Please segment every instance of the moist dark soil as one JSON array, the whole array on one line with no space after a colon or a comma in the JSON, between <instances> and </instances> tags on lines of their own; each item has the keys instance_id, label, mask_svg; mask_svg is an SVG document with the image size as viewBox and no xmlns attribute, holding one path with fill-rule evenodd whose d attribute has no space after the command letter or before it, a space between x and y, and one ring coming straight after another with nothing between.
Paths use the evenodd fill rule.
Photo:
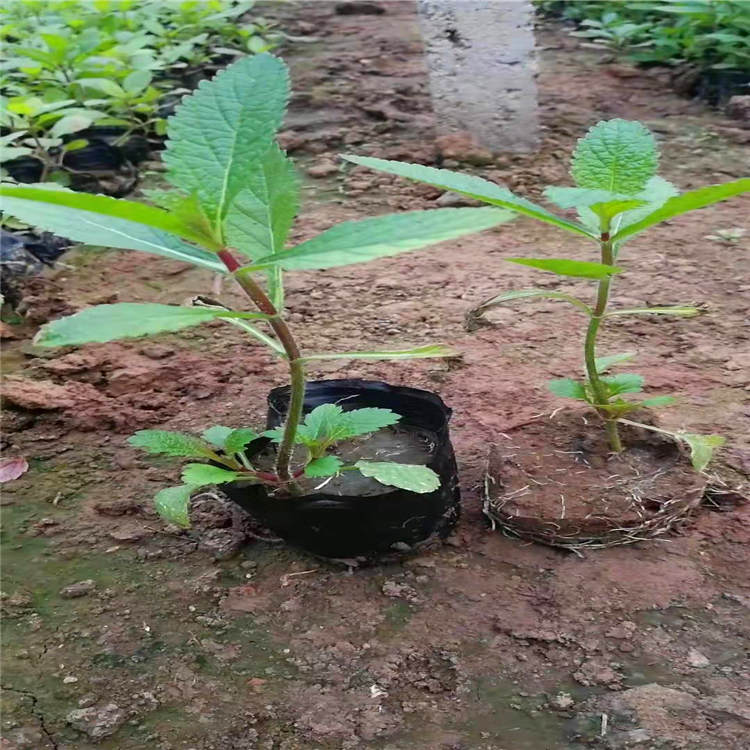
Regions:
<instances>
[{"instance_id":1,"label":"moist dark soil","mask_svg":"<svg viewBox=\"0 0 750 750\"><path fill-rule=\"evenodd\" d=\"M490 452L486 489L489 516L497 516L505 529L536 539L562 545L621 543L663 533L700 503L707 480L692 469L689 457L674 440L649 430L621 424L620 431L624 449L621 453L612 453L601 422L594 414L585 415L577 411L563 410L519 426L500 436Z\"/></svg>"},{"instance_id":2,"label":"moist dark soil","mask_svg":"<svg viewBox=\"0 0 750 750\"><path fill-rule=\"evenodd\" d=\"M489 446L516 426L562 406L543 383L580 372L581 316L551 300L492 312L498 328L465 333L465 311L502 290L543 286L593 298L591 283L562 281L502 261L524 255L594 260L588 247L552 227L521 219L488 232L377 263L288 276L289 317L306 351L390 348L444 341L463 351L461 362L322 362L310 367L311 378L371 378L438 391L454 412L450 430L459 461L463 511L457 531L437 550L400 563L348 572L232 525L232 508L212 492L196 499L190 533L164 526L151 508L155 491L178 482L178 465L137 452L125 444L128 433L146 426L197 432L212 424L261 425L270 388L287 382L283 366L233 328L210 324L175 335L60 351L35 349L30 340L39 322L103 301L177 302L212 289L211 273L137 253L82 250L66 254L65 265L33 280L22 301L25 318L6 319L5 454L27 456L31 471L3 489L3 736L6 747L28 750L308 750L570 750L635 747L663 750L745 750L747 743L750 676L744 652L750 633L750 507L732 504L717 513L704 508L674 535L579 556L491 531L482 513L482 488ZM333 2L275 5L287 33L304 38L288 50L295 94L283 136L306 180L304 206L292 241L305 240L341 220L445 204L439 191L339 163L336 154L347 151L461 168L537 198L546 184L569 184L566 162L576 139L600 118L640 119L655 131L663 149L662 172L682 189L742 177L747 161L748 131L704 105L676 96L662 74L607 63L562 30L546 25L537 33L543 148L531 155L498 154L480 168L440 154L436 143L414 3L381 2L382 15L336 14ZM707 238L723 228L747 227L747 200L735 199L672 221L625 246L613 298L624 306L708 302L709 313L693 319L625 318L606 322L601 335L602 352L634 350L650 395L674 393L681 405L659 414L664 428L723 434L728 440L711 472L734 488L749 471L747 283L741 263L749 242ZM242 295L228 284L220 297L229 305L243 305Z\"/></svg>"}]
</instances>

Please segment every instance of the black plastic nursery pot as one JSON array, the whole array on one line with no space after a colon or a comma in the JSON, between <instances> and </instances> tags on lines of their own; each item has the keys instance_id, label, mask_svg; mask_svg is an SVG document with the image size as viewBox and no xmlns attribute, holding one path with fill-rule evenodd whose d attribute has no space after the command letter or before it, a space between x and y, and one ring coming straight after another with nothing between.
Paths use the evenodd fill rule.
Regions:
<instances>
[{"instance_id":1,"label":"black plastic nursery pot","mask_svg":"<svg viewBox=\"0 0 750 750\"><path fill-rule=\"evenodd\" d=\"M390 385L383 382L352 379L313 381L307 384L304 408L306 413L324 403L339 403L345 410L368 407L388 408L402 416L399 427L431 435L431 457L427 465L439 475L442 485L435 491L423 494L384 486L381 494L364 496L347 496L322 492L298 496L275 497L264 486L239 483L222 486L228 497L252 515L259 523L290 543L322 557L365 561L389 555L412 552L448 535L459 517L460 502L456 462L447 427L452 412L435 393L419 389ZM273 388L268 397L267 427L273 428L281 425L288 407L290 388ZM267 448L267 441L256 441L256 452Z\"/></svg>"}]
</instances>

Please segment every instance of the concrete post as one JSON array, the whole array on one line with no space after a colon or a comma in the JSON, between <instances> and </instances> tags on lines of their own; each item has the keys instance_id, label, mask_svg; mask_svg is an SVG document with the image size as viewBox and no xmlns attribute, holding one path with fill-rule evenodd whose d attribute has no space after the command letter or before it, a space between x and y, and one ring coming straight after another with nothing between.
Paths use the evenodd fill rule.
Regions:
<instances>
[{"instance_id":1,"label":"concrete post","mask_svg":"<svg viewBox=\"0 0 750 750\"><path fill-rule=\"evenodd\" d=\"M530 0L418 0L420 23L425 44L430 77L430 87L439 135L459 133L468 135L477 145L493 151L529 152L538 149L539 131L533 31L533 9Z\"/></svg>"}]
</instances>

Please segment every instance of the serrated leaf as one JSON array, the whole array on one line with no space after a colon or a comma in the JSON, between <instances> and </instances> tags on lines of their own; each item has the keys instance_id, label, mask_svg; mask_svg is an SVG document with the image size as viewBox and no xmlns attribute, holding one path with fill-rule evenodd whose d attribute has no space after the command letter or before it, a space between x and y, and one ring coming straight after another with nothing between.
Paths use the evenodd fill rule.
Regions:
<instances>
[{"instance_id":1,"label":"serrated leaf","mask_svg":"<svg viewBox=\"0 0 750 750\"><path fill-rule=\"evenodd\" d=\"M149 430L136 431L127 441L131 446L142 449L151 454L160 454L172 456L199 458L212 458L214 454L210 447L202 440L192 435L178 432L162 430Z\"/></svg>"},{"instance_id":2,"label":"serrated leaf","mask_svg":"<svg viewBox=\"0 0 750 750\"><path fill-rule=\"evenodd\" d=\"M511 215L506 211L489 208L445 208L386 215L355 221L342 222L311 239L285 251L258 259L255 263L258 267L277 265L286 270L324 269L368 261L422 248L433 244L491 228L508 220Z\"/></svg>"},{"instance_id":3,"label":"serrated leaf","mask_svg":"<svg viewBox=\"0 0 750 750\"><path fill-rule=\"evenodd\" d=\"M168 122L166 149L163 156L169 181L183 191L196 194L213 225L219 229L234 199L246 186L246 174L251 165L260 161L269 148L283 117L289 95L288 70L282 61L268 53L240 59L221 71L209 82L202 82L194 93L184 99Z\"/></svg>"},{"instance_id":4,"label":"serrated leaf","mask_svg":"<svg viewBox=\"0 0 750 750\"><path fill-rule=\"evenodd\" d=\"M327 455L312 461L306 466L304 472L305 476L312 478L333 476L337 474L344 462L336 456L331 455Z\"/></svg>"},{"instance_id":5,"label":"serrated leaf","mask_svg":"<svg viewBox=\"0 0 750 750\"><path fill-rule=\"evenodd\" d=\"M504 260L569 277L599 279L621 272L622 268L615 266L592 262L563 259L504 258Z\"/></svg>"},{"instance_id":6,"label":"serrated leaf","mask_svg":"<svg viewBox=\"0 0 750 750\"><path fill-rule=\"evenodd\" d=\"M627 352L599 357L595 358L595 365L597 373L603 373L615 365L631 360L637 353L633 351Z\"/></svg>"},{"instance_id":7,"label":"serrated leaf","mask_svg":"<svg viewBox=\"0 0 750 750\"><path fill-rule=\"evenodd\" d=\"M442 344L417 347L412 349L396 350L370 351L355 351L335 353L325 353L305 355L302 359L305 361L314 360L345 359L354 359L393 360L427 358L456 357L460 356L460 352L453 348Z\"/></svg>"},{"instance_id":8,"label":"serrated leaf","mask_svg":"<svg viewBox=\"0 0 750 750\"><path fill-rule=\"evenodd\" d=\"M320 405L308 413L304 420L305 431L303 431L306 437L313 441L322 441L334 437L343 421L343 408L337 404L331 404L329 403Z\"/></svg>"},{"instance_id":9,"label":"serrated leaf","mask_svg":"<svg viewBox=\"0 0 750 750\"><path fill-rule=\"evenodd\" d=\"M354 465L364 476L373 478L382 484L422 494L432 492L439 489L441 483L440 478L433 470L426 466L421 465L403 464L392 462L377 462L360 460Z\"/></svg>"},{"instance_id":10,"label":"serrated leaf","mask_svg":"<svg viewBox=\"0 0 750 750\"><path fill-rule=\"evenodd\" d=\"M138 337L179 330L219 318L261 318L266 316L249 313L236 313L222 309L199 307L185 307L147 303L118 303L91 307L69 316L45 324L36 335L34 343L39 346L53 347L77 345L87 343L112 341L117 339Z\"/></svg>"},{"instance_id":11,"label":"serrated leaf","mask_svg":"<svg viewBox=\"0 0 750 750\"><path fill-rule=\"evenodd\" d=\"M223 451L226 438L233 432L234 428L219 425L215 425L205 430L202 434L202 438L217 448Z\"/></svg>"},{"instance_id":12,"label":"serrated leaf","mask_svg":"<svg viewBox=\"0 0 750 750\"><path fill-rule=\"evenodd\" d=\"M689 446L691 451L691 461L693 466L696 471L700 472L704 470L713 458L713 454L715 449L723 445L727 440L723 437L715 434L705 435L679 432L676 437L686 442Z\"/></svg>"},{"instance_id":13,"label":"serrated leaf","mask_svg":"<svg viewBox=\"0 0 750 750\"><path fill-rule=\"evenodd\" d=\"M693 317L701 314L705 311L702 307L678 305L675 306L632 308L617 310L612 310L605 313L605 317L620 315L641 314L660 314L673 315L685 317Z\"/></svg>"},{"instance_id":14,"label":"serrated leaf","mask_svg":"<svg viewBox=\"0 0 750 750\"><path fill-rule=\"evenodd\" d=\"M178 485L180 486L170 487L161 490L154 496L155 507L156 511L164 520L168 522L184 528L190 528L189 509L190 497L196 488L188 485Z\"/></svg>"},{"instance_id":15,"label":"serrated leaf","mask_svg":"<svg viewBox=\"0 0 750 750\"><path fill-rule=\"evenodd\" d=\"M645 380L643 376L632 373L622 373L614 375L601 377L602 382L606 384L610 396L619 395L625 393L636 393L642 391Z\"/></svg>"},{"instance_id":16,"label":"serrated leaf","mask_svg":"<svg viewBox=\"0 0 750 750\"><path fill-rule=\"evenodd\" d=\"M167 213L151 206L123 200L74 192L55 185L44 184L31 187L1 186L3 210L23 222L73 241L92 245L142 251L204 267L220 273L226 273L226 269L214 253L188 244L180 236L193 240L192 233L174 222Z\"/></svg>"},{"instance_id":17,"label":"serrated leaf","mask_svg":"<svg viewBox=\"0 0 750 750\"><path fill-rule=\"evenodd\" d=\"M571 174L578 187L599 189L633 196L645 187L649 179L655 175L658 165L659 155L654 138L650 131L639 122L615 119L600 122L591 128L585 137L579 140L572 159Z\"/></svg>"},{"instance_id":18,"label":"serrated leaf","mask_svg":"<svg viewBox=\"0 0 750 750\"><path fill-rule=\"evenodd\" d=\"M373 407L366 407L345 412L340 419L340 429L344 431L341 439L363 435L375 432L387 426L396 424L402 417L389 409Z\"/></svg>"},{"instance_id":19,"label":"serrated leaf","mask_svg":"<svg viewBox=\"0 0 750 750\"><path fill-rule=\"evenodd\" d=\"M238 480L243 477L240 473L217 467L209 464L189 463L184 466L181 477L182 481L186 484L195 487L201 487L206 485L230 483Z\"/></svg>"},{"instance_id":20,"label":"serrated leaf","mask_svg":"<svg viewBox=\"0 0 750 750\"><path fill-rule=\"evenodd\" d=\"M232 431L227 437L223 448L226 453L232 455L244 450L247 444L258 438L260 435L250 428L240 428Z\"/></svg>"},{"instance_id":21,"label":"serrated leaf","mask_svg":"<svg viewBox=\"0 0 750 750\"><path fill-rule=\"evenodd\" d=\"M422 182L525 215L529 216L569 231L591 237L595 236L584 227L556 215L539 205L515 195L508 189L484 179L447 170L403 162L351 155L341 155L345 159L356 164Z\"/></svg>"},{"instance_id":22,"label":"serrated leaf","mask_svg":"<svg viewBox=\"0 0 750 750\"><path fill-rule=\"evenodd\" d=\"M637 221L628 224L615 233L613 239L620 244L627 238L640 232L654 225L690 211L699 209L750 191L750 178L744 178L732 182L704 187L670 198L658 208Z\"/></svg>"},{"instance_id":23,"label":"serrated leaf","mask_svg":"<svg viewBox=\"0 0 750 750\"><path fill-rule=\"evenodd\" d=\"M579 400L588 401L588 399L584 385L580 382L569 378L564 378L552 380L547 382L548 389L555 395L566 398L570 398Z\"/></svg>"},{"instance_id":24,"label":"serrated leaf","mask_svg":"<svg viewBox=\"0 0 750 750\"><path fill-rule=\"evenodd\" d=\"M637 405L645 407L654 407L667 406L676 403L677 399L671 396L658 396L643 400Z\"/></svg>"}]
</instances>

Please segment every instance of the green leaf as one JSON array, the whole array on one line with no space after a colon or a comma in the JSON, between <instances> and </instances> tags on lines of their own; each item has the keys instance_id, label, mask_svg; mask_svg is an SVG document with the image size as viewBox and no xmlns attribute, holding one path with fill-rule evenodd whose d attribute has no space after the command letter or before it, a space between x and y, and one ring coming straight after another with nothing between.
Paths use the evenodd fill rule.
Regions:
<instances>
[{"instance_id":1,"label":"green leaf","mask_svg":"<svg viewBox=\"0 0 750 750\"><path fill-rule=\"evenodd\" d=\"M609 395L613 396L625 393L636 393L642 391L644 383L644 378L640 375L632 373L622 373L610 376L605 376L600 379L605 383L608 389Z\"/></svg>"},{"instance_id":2,"label":"green leaf","mask_svg":"<svg viewBox=\"0 0 750 750\"><path fill-rule=\"evenodd\" d=\"M446 345L438 344L418 347L410 349L398 350L370 351L355 351L336 353L326 353L305 355L302 359L305 361L314 360L347 359L355 359L392 360L426 358L455 357L460 356L460 352Z\"/></svg>"},{"instance_id":3,"label":"green leaf","mask_svg":"<svg viewBox=\"0 0 750 750\"><path fill-rule=\"evenodd\" d=\"M654 211L640 219L623 227L614 235L613 239L619 242L652 226L684 213L704 207L750 191L750 178L745 178L718 185L709 186L690 191L669 199Z\"/></svg>"},{"instance_id":4,"label":"green leaf","mask_svg":"<svg viewBox=\"0 0 750 750\"><path fill-rule=\"evenodd\" d=\"M244 185L229 207L224 222L224 230L227 243L250 259L283 251L285 241L298 209L299 181L292 163L278 147L274 144L263 159L246 171ZM283 291L280 268L272 268L269 273L269 295L277 311L283 307Z\"/></svg>"},{"instance_id":5,"label":"green leaf","mask_svg":"<svg viewBox=\"0 0 750 750\"><path fill-rule=\"evenodd\" d=\"M590 207L591 211L597 215L601 220L610 221L618 215L645 205L645 201L634 199L629 200L616 200L592 204Z\"/></svg>"},{"instance_id":6,"label":"green leaf","mask_svg":"<svg viewBox=\"0 0 750 750\"><path fill-rule=\"evenodd\" d=\"M223 449L227 454L232 455L244 451L246 445L260 436L253 430L249 428L241 428L233 430L227 437Z\"/></svg>"},{"instance_id":7,"label":"green leaf","mask_svg":"<svg viewBox=\"0 0 750 750\"><path fill-rule=\"evenodd\" d=\"M217 448L223 451L226 438L233 432L233 428L220 425L215 425L205 430L202 434L202 438Z\"/></svg>"},{"instance_id":8,"label":"green leaf","mask_svg":"<svg viewBox=\"0 0 750 750\"><path fill-rule=\"evenodd\" d=\"M289 95L288 70L282 61L268 54L262 54L240 59L217 74L211 82L203 82L192 95L184 98L168 122L168 138L163 156L169 181L181 190L197 194L201 204L214 225L220 227L233 201L246 186L248 170L265 155L282 120Z\"/></svg>"},{"instance_id":9,"label":"green leaf","mask_svg":"<svg viewBox=\"0 0 750 750\"><path fill-rule=\"evenodd\" d=\"M528 289L526 290L514 290L500 294L485 301L471 311L469 315L475 317L480 317L489 310L505 303L522 299L535 298L547 298L555 300L566 301L581 309L585 312L590 315L592 311L590 307L580 300L568 294L540 289Z\"/></svg>"},{"instance_id":10,"label":"green leaf","mask_svg":"<svg viewBox=\"0 0 750 750\"><path fill-rule=\"evenodd\" d=\"M142 449L151 454L162 454L172 456L199 458L210 458L215 455L209 446L199 438L188 434L163 430L141 430L132 435L127 441L131 446Z\"/></svg>"},{"instance_id":11,"label":"green leaf","mask_svg":"<svg viewBox=\"0 0 750 750\"><path fill-rule=\"evenodd\" d=\"M691 452L691 459L694 469L699 472L703 471L711 461L715 449L723 445L727 440L723 437L715 434L705 435L679 432L675 434L678 438L684 441L689 445Z\"/></svg>"},{"instance_id":12,"label":"green leaf","mask_svg":"<svg viewBox=\"0 0 750 750\"><path fill-rule=\"evenodd\" d=\"M39 346L56 347L137 337L178 330L219 318L264 318L264 315L252 313L236 313L222 309L199 307L184 307L151 303L117 303L91 307L69 316L45 324L36 335L34 343Z\"/></svg>"},{"instance_id":13,"label":"green leaf","mask_svg":"<svg viewBox=\"0 0 750 750\"><path fill-rule=\"evenodd\" d=\"M627 352L599 357L595 358L595 366L597 373L603 373L615 365L631 360L637 353L633 351Z\"/></svg>"},{"instance_id":14,"label":"green leaf","mask_svg":"<svg viewBox=\"0 0 750 750\"><path fill-rule=\"evenodd\" d=\"M167 213L156 208L133 202L69 191L56 185L45 184L29 187L1 186L3 211L26 223L74 241L92 245L143 251L211 269L216 272L226 273L226 269L213 252L187 244L180 236L193 240L192 234L181 225L177 226Z\"/></svg>"},{"instance_id":15,"label":"green leaf","mask_svg":"<svg viewBox=\"0 0 750 750\"><path fill-rule=\"evenodd\" d=\"M615 119L599 122L589 130L586 136L579 140L572 159L571 172L574 180L579 187L605 190L633 196L644 188L651 177L655 175L658 165L659 156L654 138L650 131L639 122Z\"/></svg>"},{"instance_id":16,"label":"green leaf","mask_svg":"<svg viewBox=\"0 0 750 750\"><path fill-rule=\"evenodd\" d=\"M338 473L339 469L343 465L343 461L336 456L328 455L312 461L306 466L304 472L305 476L312 478L333 476Z\"/></svg>"},{"instance_id":17,"label":"green leaf","mask_svg":"<svg viewBox=\"0 0 750 750\"><path fill-rule=\"evenodd\" d=\"M147 70L135 70L123 79L122 87L128 94L137 94L146 89L153 79L153 76L151 72Z\"/></svg>"},{"instance_id":18,"label":"green leaf","mask_svg":"<svg viewBox=\"0 0 750 750\"><path fill-rule=\"evenodd\" d=\"M156 494L154 499L156 511L164 520L168 522L184 528L190 528L189 512L189 505L191 494L197 489L193 486L185 485L164 488Z\"/></svg>"},{"instance_id":19,"label":"green leaf","mask_svg":"<svg viewBox=\"0 0 750 750\"><path fill-rule=\"evenodd\" d=\"M676 403L677 399L671 396L658 396L643 400L637 405L644 407L654 407L667 406Z\"/></svg>"},{"instance_id":20,"label":"green leaf","mask_svg":"<svg viewBox=\"0 0 750 750\"><path fill-rule=\"evenodd\" d=\"M339 432L345 432L344 428L346 424L343 414L343 410L341 406L329 403L320 405L307 414L304 420L304 434L312 441L318 441L322 442L329 439L335 439Z\"/></svg>"},{"instance_id":21,"label":"green leaf","mask_svg":"<svg viewBox=\"0 0 750 750\"><path fill-rule=\"evenodd\" d=\"M116 99L125 97L125 92L121 86L114 81L106 78L81 78L72 82L85 88L97 90L109 97Z\"/></svg>"},{"instance_id":22,"label":"green leaf","mask_svg":"<svg viewBox=\"0 0 750 750\"><path fill-rule=\"evenodd\" d=\"M623 268L599 263L564 259L540 259L518 258L505 258L506 261L528 266L555 273L559 275L581 278L603 279L613 274L621 272Z\"/></svg>"},{"instance_id":23,"label":"green leaf","mask_svg":"<svg viewBox=\"0 0 750 750\"><path fill-rule=\"evenodd\" d=\"M569 231L591 237L595 236L586 228L552 213L541 206L513 194L510 190L484 179L447 170L402 162L350 155L341 155L344 159L357 164L429 184L537 219Z\"/></svg>"},{"instance_id":24,"label":"green leaf","mask_svg":"<svg viewBox=\"0 0 750 750\"><path fill-rule=\"evenodd\" d=\"M240 473L217 467L209 464L193 463L189 463L184 466L181 478L184 483L196 487L201 487L206 485L230 483L238 480L243 477Z\"/></svg>"},{"instance_id":25,"label":"green leaf","mask_svg":"<svg viewBox=\"0 0 750 750\"><path fill-rule=\"evenodd\" d=\"M591 207L601 206L597 213L611 216L645 204L645 200L637 200L630 196L601 189L550 186L545 189L544 194L547 199L564 209Z\"/></svg>"},{"instance_id":26,"label":"green leaf","mask_svg":"<svg viewBox=\"0 0 750 750\"><path fill-rule=\"evenodd\" d=\"M91 126L96 118L89 116L79 114L64 116L56 122L52 127L49 132L52 137L56 138L83 130Z\"/></svg>"},{"instance_id":27,"label":"green leaf","mask_svg":"<svg viewBox=\"0 0 750 750\"><path fill-rule=\"evenodd\" d=\"M705 311L702 307L678 305L674 306L633 308L617 310L612 310L605 313L605 317L619 315L642 314L660 314L673 315L685 317L693 317L701 314Z\"/></svg>"},{"instance_id":28,"label":"green leaf","mask_svg":"<svg viewBox=\"0 0 750 750\"><path fill-rule=\"evenodd\" d=\"M354 465L364 476L373 478L382 484L422 494L432 492L439 489L441 483L440 478L433 470L426 466L421 465L403 464L391 462L377 462L360 460Z\"/></svg>"},{"instance_id":29,"label":"green leaf","mask_svg":"<svg viewBox=\"0 0 750 750\"><path fill-rule=\"evenodd\" d=\"M568 378L547 381L547 388L554 394L561 397L589 401L584 386L581 382Z\"/></svg>"},{"instance_id":30,"label":"green leaf","mask_svg":"<svg viewBox=\"0 0 750 750\"><path fill-rule=\"evenodd\" d=\"M258 267L277 265L287 270L322 269L364 262L422 248L433 244L490 228L507 221L510 215L505 211L489 208L445 208L440 209L392 214L355 221L343 222L309 240L282 252L260 258L255 262Z\"/></svg>"},{"instance_id":31,"label":"green leaf","mask_svg":"<svg viewBox=\"0 0 750 750\"><path fill-rule=\"evenodd\" d=\"M401 416L388 409L372 407L367 407L344 412L340 420L340 429L344 431L343 439L371 433L401 421Z\"/></svg>"}]
</instances>

